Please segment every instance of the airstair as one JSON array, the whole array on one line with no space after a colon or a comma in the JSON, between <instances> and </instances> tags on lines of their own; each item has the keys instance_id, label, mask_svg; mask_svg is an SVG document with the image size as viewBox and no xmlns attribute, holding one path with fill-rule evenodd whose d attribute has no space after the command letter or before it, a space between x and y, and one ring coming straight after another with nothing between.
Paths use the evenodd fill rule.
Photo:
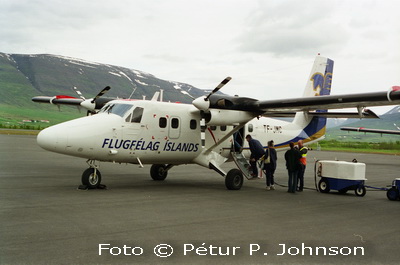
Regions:
<instances>
[{"instance_id":1,"label":"airstair","mask_svg":"<svg viewBox=\"0 0 400 265\"><path fill-rule=\"evenodd\" d=\"M252 173L250 164L244 156L242 152L231 152L231 154L236 165L243 175L245 177L248 179L252 179L251 173Z\"/></svg>"}]
</instances>

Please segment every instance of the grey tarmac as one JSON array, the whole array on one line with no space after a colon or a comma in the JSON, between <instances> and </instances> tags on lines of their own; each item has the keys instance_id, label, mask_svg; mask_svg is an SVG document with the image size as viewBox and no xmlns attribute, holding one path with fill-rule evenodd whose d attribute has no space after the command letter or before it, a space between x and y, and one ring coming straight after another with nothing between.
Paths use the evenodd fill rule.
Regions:
<instances>
[{"instance_id":1,"label":"grey tarmac","mask_svg":"<svg viewBox=\"0 0 400 265\"><path fill-rule=\"evenodd\" d=\"M102 190L78 190L82 173L87 167L86 160L52 153L41 149L36 143L35 136L0 135L0 264L340 264L397 264L400 259L400 238L398 234L400 201L389 201L386 197L386 192L368 189L365 197L358 197L351 191L343 195L334 191L325 195L315 190L314 175L314 159L322 159L350 161L354 158L367 164L366 185L377 187L388 187L394 179L399 177L400 160L399 156L318 151L309 151L305 180L306 189L302 193L289 194L286 187L277 186L275 191L266 191L264 179L245 181L241 191L230 191L225 188L224 179L214 171L195 165L183 165L172 168L166 180L161 182L151 180L149 175L150 165L140 168L136 165L101 163L102 183L108 187ZM278 153L278 168L275 175L277 184L286 185L287 178L282 151ZM234 167L234 163L227 163L223 166L226 171Z\"/></svg>"}]
</instances>

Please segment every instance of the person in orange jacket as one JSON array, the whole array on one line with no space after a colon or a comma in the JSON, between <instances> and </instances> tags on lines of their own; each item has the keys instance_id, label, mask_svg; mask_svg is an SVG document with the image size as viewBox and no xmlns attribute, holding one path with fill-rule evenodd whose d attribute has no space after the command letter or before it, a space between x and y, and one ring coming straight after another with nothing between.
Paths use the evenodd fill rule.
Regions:
<instances>
[{"instance_id":1,"label":"person in orange jacket","mask_svg":"<svg viewBox=\"0 0 400 265\"><path fill-rule=\"evenodd\" d=\"M307 161L307 154L308 150L307 147L303 146L303 142L304 141L300 140L298 142L298 148L301 155L301 157L299 160L300 166L298 174L297 192L298 191L303 191L304 183L304 175L306 167Z\"/></svg>"}]
</instances>

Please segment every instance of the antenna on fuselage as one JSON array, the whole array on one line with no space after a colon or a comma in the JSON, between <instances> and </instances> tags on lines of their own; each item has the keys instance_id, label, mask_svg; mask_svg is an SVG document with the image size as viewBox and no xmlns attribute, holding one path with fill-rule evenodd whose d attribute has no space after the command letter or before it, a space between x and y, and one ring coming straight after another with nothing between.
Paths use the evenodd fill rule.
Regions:
<instances>
[{"instance_id":1,"label":"antenna on fuselage","mask_svg":"<svg viewBox=\"0 0 400 265\"><path fill-rule=\"evenodd\" d=\"M132 99L131 98L135 92L137 88L136 84L134 88L133 89L133 90L128 99Z\"/></svg>"}]
</instances>

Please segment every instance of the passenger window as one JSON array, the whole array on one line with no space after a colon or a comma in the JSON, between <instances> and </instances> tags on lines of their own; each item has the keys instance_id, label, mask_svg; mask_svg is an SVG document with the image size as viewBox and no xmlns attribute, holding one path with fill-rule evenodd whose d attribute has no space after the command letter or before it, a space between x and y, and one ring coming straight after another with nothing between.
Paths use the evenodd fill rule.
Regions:
<instances>
[{"instance_id":1,"label":"passenger window","mask_svg":"<svg viewBox=\"0 0 400 265\"><path fill-rule=\"evenodd\" d=\"M253 132L253 126L254 125L250 124L248 126L248 132Z\"/></svg>"},{"instance_id":2,"label":"passenger window","mask_svg":"<svg viewBox=\"0 0 400 265\"><path fill-rule=\"evenodd\" d=\"M167 124L167 119L165 117L161 117L159 120L159 127L162 128L166 128Z\"/></svg>"},{"instance_id":3,"label":"passenger window","mask_svg":"<svg viewBox=\"0 0 400 265\"><path fill-rule=\"evenodd\" d=\"M193 119L191 120L190 121L190 129L195 130L197 127L197 121Z\"/></svg>"},{"instance_id":4,"label":"passenger window","mask_svg":"<svg viewBox=\"0 0 400 265\"><path fill-rule=\"evenodd\" d=\"M179 127L179 119L177 118L172 118L171 123L171 127L175 129Z\"/></svg>"},{"instance_id":5,"label":"passenger window","mask_svg":"<svg viewBox=\"0 0 400 265\"><path fill-rule=\"evenodd\" d=\"M227 126L222 126L220 127L221 131L226 131L227 130Z\"/></svg>"},{"instance_id":6,"label":"passenger window","mask_svg":"<svg viewBox=\"0 0 400 265\"><path fill-rule=\"evenodd\" d=\"M213 131L215 131L217 127L215 126L210 126L210 129Z\"/></svg>"},{"instance_id":7,"label":"passenger window","mask_svg":"<svg viewBox=\"0 0 400 265\"><path fill-rule=\"evenodd\" d=\"M136 107L133 112L132 118L131 121L133 123L140 123L142 118L143 112L144 109L140 107Z\"/></svg>"}]
</instances>

